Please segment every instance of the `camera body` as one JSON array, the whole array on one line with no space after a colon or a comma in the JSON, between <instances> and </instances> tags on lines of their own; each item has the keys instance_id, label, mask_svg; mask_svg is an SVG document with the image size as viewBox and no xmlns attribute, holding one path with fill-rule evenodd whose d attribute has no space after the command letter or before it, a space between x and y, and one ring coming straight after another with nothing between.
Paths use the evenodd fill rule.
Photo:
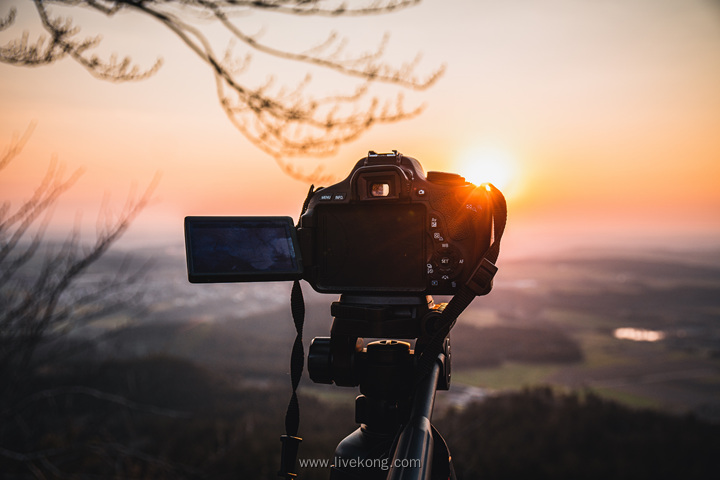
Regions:
<instances>
[{"instance_id":1,"label":"camera body","mask_svg":"<svg viewBox=\"0 0 720 480\"><path fill-rule=\"evenodd\" d=\"M323 293L360 293L370 295L453 295L469 277L490 245L492 222L490 193L483 187L477 187L457 174L438 172L425 173L417 160L396 152L379 154L372 151L366 157L358 161L346 179L334 185L313 191L306 201L306 208L293 235L288 234L289 251L299 268L293 272L241 272L201 272L194 268L202 259L214 255L213 248L193 249L192 244L207 243L207 237L199 226L213 217L187 217L185 222L190 282L290 280L303 277L316 291ZM253 217L214 217L215 222L226 220L229 226L233 221L250 222ZM223 252L243 250L240 245L222 247ZM277 245L277 239L267 238L265 243Z\"/></svg>"},{"instance_id":2,"label":"camera body","mask_svg":"<svg viewBox=\"0 0 720 480\"><path fill-rule=\"evenodd\" d=\"M430 172L426 177L418 161L397 152L378 154L371 151L368 156L358 161L346 179L336 184L313 193L300 220L298 235L304 262L304 278L320 293L389 293L454 294L458 286L470 274L490 244L491 220L488 195L484 188L477 188L457 174Z\"/></svg>"}]
</instances>

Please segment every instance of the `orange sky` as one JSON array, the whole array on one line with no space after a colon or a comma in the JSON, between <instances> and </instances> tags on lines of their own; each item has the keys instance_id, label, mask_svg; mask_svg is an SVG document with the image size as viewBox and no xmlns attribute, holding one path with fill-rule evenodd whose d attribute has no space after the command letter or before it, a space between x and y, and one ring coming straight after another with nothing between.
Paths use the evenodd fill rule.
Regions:
<instances>
[{"instance_id":1,"label":"orange sky","mask_svg":"<svg viewBox=\"0 0 720 480\"><path fill-rule=\"evenodd\" d=\"M303 159L309 170L319 162L341 179L368 150L386 151L396 149L421 161L426 170L454 171L472 177L467 162L493 161L512 164L512 175L504 188L509 198L510 217L505 250L509 256L535 252L551 242L563 245L601 244L614 248L631 238L656 246L700 241L716 247L720 238L720 4L707 0L549 0L459 1L425 0L420 6L382 17L321 20L267 16L239 19L264 28L266 40L292 46L300 39L323 39L325 32L336 28L351 40L348 49L370 50L386 31L392 33L388 58L409 60L422 51L421 72L447 63L447 72L436 86L424 93L406 92L410 104L428 103L423 115L403 123L377 127L327 160ZM135 84L113 84L97 80L71 61L30 69L0 64L0 146L35 120L38 126L20 158L0 174L0 197L16 204L31 194L54 153L70 168L83 167L88 171L55 211L59 222L71 222L80 209L86 226L92 231L98 204L106 191L120 207L132 183L146 184L157 170L163 174L156 204L147 210L129 233L128 240L142 243L182 237L182 217L190 214L297 215L308 186L283 175L270 157L256 149L233 128L218 105L211 72L158 23L132 15L119 15L111 20L71 10L83 33L103 32L102 53L130 54L140 65L150 65L158 55L166 62L156 76ZM17 28L0 34L1 45L26 28L36 28L36 17L27 1L6 1L0 8L3 17L12 3L19 5ZM280 80L306 73L295 65L274 72ZM259 59L252 72L259 83L268 75Z\"/></svg>"}]
</instances>

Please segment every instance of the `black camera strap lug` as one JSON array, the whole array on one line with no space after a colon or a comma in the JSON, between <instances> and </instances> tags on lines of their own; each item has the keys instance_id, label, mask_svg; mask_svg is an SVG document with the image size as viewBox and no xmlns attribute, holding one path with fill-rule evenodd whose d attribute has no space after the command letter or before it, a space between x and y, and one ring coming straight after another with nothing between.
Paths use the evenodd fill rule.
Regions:
<instances>
[{"instance_id":1,"label":"black camera strap lug","mask_svg":"<svg viewBox=\"0 0 720 480\"><path fill-rule=\"evenodd\" d=\"M466 287L470 289L476 296L482 296L487 294L491 291L493 279L498 269L496 265L486 258L483 258L467 282Z\"/></svg>"}]
</instances>

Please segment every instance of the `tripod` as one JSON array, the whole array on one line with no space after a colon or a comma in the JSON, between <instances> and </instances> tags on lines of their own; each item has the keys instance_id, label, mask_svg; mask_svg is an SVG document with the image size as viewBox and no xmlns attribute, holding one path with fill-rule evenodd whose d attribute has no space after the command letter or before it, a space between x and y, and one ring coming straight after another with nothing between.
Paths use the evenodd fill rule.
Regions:
<instances>
[{"instance_id":1,"label":"tripod","mask_svg":"<svg viewBox=\"0 0 720 480\"><path fill-rule=\"evenodd\" d=\"M433 320L437 318L441 308L435 307L430 296L381 297L344 294L330 309L334 318L330 337L316 337L311 344L308 357L308 371L313 382L360 388L361 393L356 400L355 419L361 426L337 445L330 480L401 480L420 479L425 480L454 479L455 475L446 442L431 423L436 389L448 390L450 378L450 356L449 339L445 338L445 347L428 375L418 378L417 359L433 333ZM381 338L364 346L362 337ZM408 342L397 339L416 339L414 350Z\"/></svg>"}]
</instances>

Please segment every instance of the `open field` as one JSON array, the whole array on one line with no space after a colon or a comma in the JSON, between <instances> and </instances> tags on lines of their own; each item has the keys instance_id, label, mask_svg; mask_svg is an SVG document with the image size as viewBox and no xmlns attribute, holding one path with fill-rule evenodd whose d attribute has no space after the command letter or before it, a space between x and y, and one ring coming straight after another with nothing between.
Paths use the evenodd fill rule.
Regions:
<instances>
[{"instance_id":1,"label":"open field","mask_svg":"<svg viewBox=\"0 0 720 480\"><path fill-rule=\"evenodd\" d=\"M582 360L575 362L511 362L485 368L456 369L455 381L499 390L521 388L528 385L547 384L560 388L587 389L635 406L651 406L677 412L693 411L705 417L720 421L720 277L719 256L707 251L706 260L697 252L690 259L682 255L645 254L625 259L618 256L582 255L573 257L512 262L499 275L496 290L485 299L477 299L466 316L486 320L473 323L477 330L498 325L561 331L574 341L582 351Z\"/></svg>"},{"instance_id":2,"label":"open field","mask_svg":"<svg viewBox=\"0 0 720 480\"><path fill-rule=\"evenodd\" d=\"M720 420L720 264L717 252L670 253L666 252L618 253L578 252L564 257L501 261L493 292L485 298L477 298L460 318L453 332L453 380L456 390L472 387L489 393L539 385L568 390L587 390L636 406L649 406L675 412L692 411L712 420ZM115 318L116 323L126 326L100 348L111 355L136 356L158 353L174 355L234 373L243 382L286 382L290 347L295 334L289 310L290 283L252 284L192 285L186 282L183 251L177 249L154 255L155 265L148 275L149 312L143 319ZM305 285L306 314L305 345L315 336L328 336L331 322L328 305L337 297L317 294ZM339 393L317 390L316 394L326 398L353 398L356 392ZM308 378L303 380L305 390L316 391ZM103 331L113 319L98 323ZM619 329L625 329L625 338L618 338Z\"/></svg>"}]
</instances>

